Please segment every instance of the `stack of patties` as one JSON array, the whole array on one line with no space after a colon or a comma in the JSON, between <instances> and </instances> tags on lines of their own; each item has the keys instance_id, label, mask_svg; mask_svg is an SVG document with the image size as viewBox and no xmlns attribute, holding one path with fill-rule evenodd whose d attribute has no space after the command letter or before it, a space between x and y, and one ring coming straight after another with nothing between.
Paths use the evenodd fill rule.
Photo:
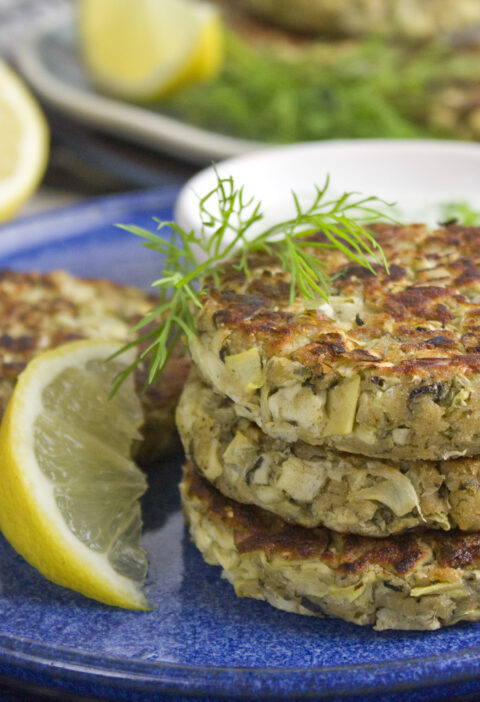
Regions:
<instances>
[{"instance_id":1,"label":"stack of patties","mask_svg":"<svg viewBox=\"0 0 480 702\"><path fill-rule=\"evenodd\" d=\"M211 284L196 315L197 336L189 342L194 365L177 410L177 423L188 458L181 487L184 510L193 539L208 563L220 565L238 595L263 599L284 610L315 616L334 616L380 629L433 629L463 620L480 620L480 457L480 360L480 229L451 225L432 231L422 225L406 226L376 225L373 230L389 261L389 273L375 265L376 275L350 261L339 250L320 250L334 283L329 302L289 298L290 282L274 255L251 258L248 278L232 265L225 265L220 286Z\"/></svg>"}]
</instances>

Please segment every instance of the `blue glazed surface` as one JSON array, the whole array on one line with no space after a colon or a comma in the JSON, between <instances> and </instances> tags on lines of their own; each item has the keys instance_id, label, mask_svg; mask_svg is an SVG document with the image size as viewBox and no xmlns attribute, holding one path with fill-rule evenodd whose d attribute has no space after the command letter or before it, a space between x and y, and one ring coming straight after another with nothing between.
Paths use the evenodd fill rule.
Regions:
<instances>
[{"instance_id":1,"label":"blue glazed surface","mask_svg":"<svg viewBox=\"0 0 480 702\"><path fill-rule=\"evenodd\" d=\"M334 620L319 620L276 611L265 603L236 598L230 585L220 578L220 569L205 565L184 531L176 487L181 457L149 470L150 489L144 501L145 528L144 543L151 561L146 591L156 610L140 614L111 609L51 584L24 562L0 536L0 675L48 688L109 699L144 701L169 698L242 699L302 699L307 698L415 701L438 700L480 692L480 624L465 624L431 633L375 632ZM112 197L4 227L0 231L0 266L21 270L46 270L62 267L81 275L102 276L147 287L160 271L158 256L141 247L135 237L111 226L112 222L130 222L153 228L152 217L170 218L176 190Z\"/></svg>"}]
</instances>

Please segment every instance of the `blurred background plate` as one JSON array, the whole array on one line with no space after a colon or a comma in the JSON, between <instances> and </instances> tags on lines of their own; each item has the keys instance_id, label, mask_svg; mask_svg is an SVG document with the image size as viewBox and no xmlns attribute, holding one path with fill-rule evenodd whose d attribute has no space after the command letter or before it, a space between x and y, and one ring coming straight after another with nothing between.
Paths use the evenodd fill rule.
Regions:
<instances>
[{"instance_id":1,"label":"blurred background plate","mask_svg":"<svg viewBox=\"0 0 480 702\"><path fill-rule=\"evenodd\" d=\"M66 6L54 16L50 15L34 29L29 36L21 40L15 51L15 59L21 71L37 93L49 106L78 121L111 134L119 136L163 153L178 157L192 163L204 164L246 152L259 147L258 143L219 134L192 126L154 110L120 101L95 92L76 53L73 8Z\"/></svg>"}]
</instances>

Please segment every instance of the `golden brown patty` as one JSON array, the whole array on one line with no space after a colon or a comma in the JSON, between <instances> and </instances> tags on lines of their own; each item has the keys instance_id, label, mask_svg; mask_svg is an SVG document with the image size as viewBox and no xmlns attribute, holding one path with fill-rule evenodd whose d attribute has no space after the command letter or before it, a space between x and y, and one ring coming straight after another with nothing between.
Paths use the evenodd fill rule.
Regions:
<instances>
[{"instance_id":1,"label":"golden brown patty","mask_svg":"<svg viewBox=\"0 0 480 702\"><path fill-rule=\"evenodd\" d=\"M380 33L419 38L434 38L439 34L450 35L455 32L474 27L480 24L480 6L476 0L230 0L230 4L240 4L276 25L291 30L310 33L356 36L372 33Z\"/></svg>"},{"instance_id":2,"label":"golden brown patty","mask_svg":"<svg viewBox=\"0 0 480 702\"><path fill-rule=\"evenodd\" d=\"M480 459L465 458L442 461L395 461L366 458L300 442L292 444L266 436L253 421L237 417L232 401L216 393L192 372L186 383L176 412L177 424L187 456L196 464L200 472L225 495L239 502L256 505L272 512L289 521L308 527L325 526L333 530L379 537L399 533L415 527L425 527L448 530L458 528L468 531L480 531Z\"/></svg>"},{"instance_id":3,"label":"golden brown patty","mask_svg":"<svg viewBox=\"0 0 480 702\"><path fill-rule=\"evenodd\" d=\"M372 625L377 629L434 629L460 621L480 619L480 535L429 531L381 539L339 534L323 528L309 529L288 524L277 517L256 507L241 505L225 497L196 473L192 464L187 464L181 486L184 513L189 524L192 538L208 563L222 566L224 575L233 585L237 595L266 600L280 609L315 616L335 616L357 624Z\"/></svg>"},{"instance_id":4,"label":"golden brown patty","mask_svg":"<svg viewBox=\"0 0 480 702\"><path fill-rule=\"evenodd\" d=\"M396 226L384 224L373 228L391 266L388 274L378 266L376 275L347 260L341 252L320 250L328 271L336 277L329 305L318 299L307 304L299 297L289 302L289 274L281 272L275 257L258 256L250 261L251 275L247 278L232 266L228 266L219 287L213 285L205 295L204 307L195 314L198 334L190 343L193 359L204 377L236 403L236 412L256 422L269 435L292 443L298 440L365 455L399 459L442 459L480 453L480 229L451 225L433 231L422 225Z\"/></svg>"},{"instance_id":5,"label":"golden brown patty","mask_svg":"<svg viewBox=\"0 0 480 702\"><path fill-rule=\"evenodd\" d=\"M130 338L129 330L152 307L152 298L139 290L104 280L92 280L80 279L62 271L44 274L0 271L0 417L13 390L17 377L31 358L41 351L81 338L109 338L123 342ZM175 406L188 371L189 360L176 354L167 368L158 386L150 388L141 398L145 414L145 440L138 448L138 460L147 461L179 447L174 422ZM146 368L140 368L136 375L137 388L142 390L146 377Z\"/></svg>"}]
</instances>

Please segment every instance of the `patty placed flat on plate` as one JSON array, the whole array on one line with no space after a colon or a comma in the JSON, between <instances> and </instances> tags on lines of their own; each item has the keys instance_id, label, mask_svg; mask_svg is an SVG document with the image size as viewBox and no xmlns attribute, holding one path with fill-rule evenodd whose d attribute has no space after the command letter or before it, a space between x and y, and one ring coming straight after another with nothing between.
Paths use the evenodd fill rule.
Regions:
<instances>
[{"instance_id":1,"label":"patty placed flat on plate","mask_svg":"<svg viewBox=\"0 0 480 702\"><path fill-rule=\"evenodd\" d=\"M438 460L480 454L480 229L451 225L433 231L422 225L398 226L383 224L372 228L390 263L389 275L377 265L375 275L346 259L339 250L311 250L323 258L328 272L336 277L328 305L321 299L305 302L302 297L289 302L289 274L281 271L274 255L252 257L248 279L232 265L227 265L219 286L213 284L205 295L203 308L196 312L197 337L190 340L191 354L202 375L219 391L234 400L237 414L255 421L267 434L291 443L301 440L314 445L325 445L344 451L394 459L425 459Z\"/></svg>"},{"instance_id":2,"label":"patty placed flat on plate","mask_svg":"<svg viewBox=\"0 0 480 702\"><path fill-rule=\"evenodd\" d=\"M106 338L125 342L131 338L130 330L152 307L153 298L143 292L132 287L119 285L107 280L79 279L61 270L44 274L0 271L0 417L2 416L18 375L37 353L76 339L89 338ZM136 458L142 463L178 449L179 444L174 422L175 407L189 368L189 359L178 354L173 357L159 383L142 394L142 402L145 414L144 442L137 447ZM136 375L136 384L139 392L145 384L147 369L141 366Z\"/></svg>"},{"instance_id":3,"label":"patty placed flat on plate","mask_svg":"<svg viewBox=\"0 0 480 702\"><path fill-rule=\"evenodd\" d=\"M431 630L465 620L474 621L480 619L480 534L426 532L379 539L337 533L323 528L309 529L288 524L277 517L256 507L241 505L225 497L196 473L191 463L186 465L181 486L183 509L194 541L208 563L222 566L225 577L233 584L237 595L264 600L281 609L306 615L338 617L359 625L373 625L375 629L406 629Z\"/></svg>"},{"instance_id":4,"label":"patty placed flat on plate","mask_svg":"<svg viewBox=\"0 0 480 702\"><path fill-rule=\"evenodd\" d=\"M325 526L336 531L378 537L401 533L416 526L448 530L456 528L468 531L480 531L480 459L464 458L441 461L393 461L385 459L374 459L313 446L300 441L292 444L267 436L250 420L237 417L231 400L218 394L200 380L196 372L190 372L177 408L177 426L187 455L196 465L201 473L225 495L239 502L257 505L291 522L308 527Z\"/></svg>"}]
</instances>

